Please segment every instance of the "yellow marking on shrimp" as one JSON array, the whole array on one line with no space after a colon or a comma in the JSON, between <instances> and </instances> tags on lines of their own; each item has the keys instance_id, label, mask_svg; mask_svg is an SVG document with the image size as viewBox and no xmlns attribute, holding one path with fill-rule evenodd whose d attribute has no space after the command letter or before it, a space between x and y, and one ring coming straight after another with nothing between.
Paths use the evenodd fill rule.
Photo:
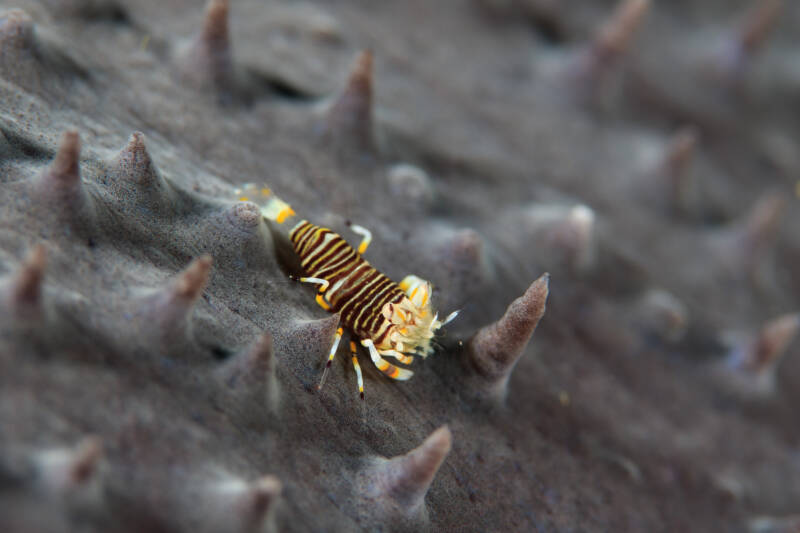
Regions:
<instances>
[{"instance_id":1,"label":"yellow marking on shrimp","mask_svg":"<svg viewBox=\"0 0 800 533\"><path fill-rule=\"evenodd\" d=\"M350 341L350 347L352 363L354 368L356 372L359 391L360 396L363 401L365 397L364 394L364 389L362 372L358 361L357 354L357 347L355 341Z\"/></svg>"},{"instance_id":2,"label":"yellow marking on shrimp","mask_svg":"<svg viewBox=\"0 0 800 533\"><path fill-rule=\"evenodd\" d=\"M291 207L287 206L280 211L276 218L276 222L281 225L287 218L296 215L295 211Z\"/></svg>"},{"instance_id":3,"label":"yellow marking on shrimp","mask_svg":"<svg viewBox=\"0 0 800 533\"><path fill-rule=\"evenodd\" d=\"M359 254L364 254L372 240L372 235L370 231L362 226L348 223L348 225L352 231L362 236L362 240L357 249Z\"/></svg>"},{"instance_id":4,"label":"yellow marking on shrimp","mask_svg":"<svg viewBox=\"0 0 800 533\"><path fill-rule=\"evenodd\" d=\"M243 201L249 201L249 197L245 196L242 196L238 198L240 199L238 200Z\"/></svg>"},{"instance_id":5,"label":"yellow marking on shrimp","mask_svg":"<svg viewBox=\"0 0 800 533\"><path fill-rule=\"evenodd\" d=\"M360 395L363 397L364 393L363 378L360 366L358 361L357 356L353 355L352 360L353 365L357 374L358 386Z\"/></svg>"},{"instance_id":6,"label":"yellow marking on shrimp","mask_svg":"<svg viewBox=\"0 0 800 533\"><path fill-rule=\"evenodd\" d=\"M411 371L406 369L401 369L390 364L381 357L376 347L371 339L362 339L361 344L368 348L372 361L379 370L392 379L403 380L408 380L415 374Z\"/></svg>"},{"instance_id":7,"label":"yellow marking on shrimp","mask_svg":"<svg viewBox=\"0 0 800 533\"><path fill-rule=\"evenodd\" d=\"M334 359L336 351L337 351L339 342L340 339L343 334L343 328L339 327L337 330L336 334L336 338L334 344L331 349L329 356L329 361L332 361Z\"/></svg>"},{"instance_id":8,"label":"yellow marking on shrimp","mask_svg":"<svg viewBox=\"0 0 800 533\"><path fill-rule=\"evenodd\" d=\"M318 293L315 299L317 304L325 310L327 311L330 310L330 305L325 301L324 296L322 293Z\"/></svg>"},{"instance_id":9,"label":"yellow marking on shrimp","mask_svg":"<svg viewBox=\"0 0 800 533\"><path fill-rule=\"evenodd\" d=\"M305 283L310 283L320 285L318 293L316 297L316 301L325 311L330 310L330 304L325 300L323 295L327 289L329 285L329 281L321 278L307 277L302 277L298 280Z\"/></svg>"},{"instance_id":10,"label":"yellow marking on shrimp","mask_svg":"<svg viewBox=\"0 0 800 533\"><path fill-rule=\"evenodd\" d=\"M414 357L412 356L407 356L400 352L396 350L386 350L378 352L382 355L393 357L398 360L401 364L409 365L413 363Z\"/></svg>"}]
</instances>

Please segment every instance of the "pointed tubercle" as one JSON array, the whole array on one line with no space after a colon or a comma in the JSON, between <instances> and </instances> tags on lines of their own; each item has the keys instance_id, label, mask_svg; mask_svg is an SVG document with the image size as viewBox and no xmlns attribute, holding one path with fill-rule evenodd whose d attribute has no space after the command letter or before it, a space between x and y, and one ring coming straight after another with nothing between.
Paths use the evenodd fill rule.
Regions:
<instances>
[{"instance_id":1,"label":"pointed tubercle","mask_svg":"<svg viewBox=\"0 0 800 533\"><path fill-rule=\"evenodd\" d=\"M686 333L689 322L689 315L686 305L669 292L659 289L651 289L644 294L633 308L634 316L632 320L650 334L654 334L664 342L673 343L680 341Z\"/></svg>"},{"instance_id":2,"label":"pointed tubercle","mask_svg":"<svg viewBox=\"0 0 800 533\"><path fill-rule=\"evenodd\" d=\"M544 313L549 292L549 274L545 273L531 284L524 294L512 302L504 315L498 321L479 330L468 343L465 351L468 365L473 371L495 395L502 397L505 393L508 379L513 368L522 354Z\"/></svg>"},{"instance_id":3,"label":"pointed tubercle","mask_svg":"<svg viewBox=\"0 0 800 533\"><path fill-rule=\"evenodd\" d=\"M698 142L698 134L696 129L691 127L684 127L675 134L670 141L665 153L664 162L666 169L671 176L681 177L685 174L693 158Z\"/></svg>"},{"instance_id":4,"label":"pointed tubercle","mask_svg":"<svg viewBox=\"0 0 800 533\"><path fill-rule=\"evenodd\" d=\"M743 369L757 374L762 373L769 369L774 368L800 330L800 313L791 313L779 317L766 323L762 328L755 339L748 344L739 353L735 352L737 358L738 366Z\"/></svg>"},{"instance_id":5,"label":"pointed tubercle","mask_svg":"<svg viewBox=\"0 0 800 533\"><path fill-rule=\"evenodd\" d=\"M136 131L131 134L127 144L115 159L115 166L120 174L130 180L143 185L149 184L158 179L158 173L147 149L145 142L145 136L142 132Z\"/></svg>"},{"instance_id":6,"label":"pointed tubercle","mask_svg":"<svg viewBox=\"0 0 800 533\"><path fill-rule=\"evenodd\" d=\"M783 0L761 0L753 4L757 4L746 14L743 23L739 30L738 37L739 43L741 48L745 54L751 55L757 52L765 42L777 21L783 6Z\"/></svg>"},{"instance_id":7,"label":"pointed tubercle","mask_svg":"<svg viewBox=\"0 0 800 533\"><path fill-rule=\"evenodd\" d=\"M28 254L20 268L11 281L7 297L9 306L18 313L25 313L40 309L41 305L41 291L46 261L46 250L44 245L40 243L34 246Z\"/></svg>"},{"instance_id":8,"label":"pointed tubercle","mask_svg":"<svg viewBox=\"0 0 800 533\"><path fill-rule=\"evenodd\" d=\"M256 528L263 523L274 503L281 494L282 490L282 484L278 478L271 475L267 475L251 483L248 488L246 497L244 501L243 514L244 522L251 527Z\"/></svg>"},{"instance_id":9,"label":"pointed tubercle","mask_svg":"<svg viewBox=\"0 0 800 533\"><path fill-rule=\"evenodd\" d=\"M202 508L207 513L205 519L208 527L204 530L215 531L261 531L275 503L282 491L282 484L279 479L271 475L267 475L250 482L232 478L214 485L206 503Z\"/></svg>"},{"instance_id":10,"label":"pointed tubercle","mask_svg":"<svg viewBox=\"0 0 800 533\"><path fill-rule=\"evenodd\" d=\"M173 288L173 294L175 298L188 304L193 304L199 297L207 285L212 264L212 257L205 255L194 260L177 278Z\"/></svg>"},{"instance_id":11,"label":"pointed tubercle","mask_svg":"<svg viewBox=\"0 0 800 533\"><path fill-rule=\"evenodd\" d=\"M80 182L79 160L81 144L79 135L77 130L67 130L63 135L54 160L48 169L45 174L51 186L60 186L66 188L76 187Z\"/></svg>"},{"instance_id":12,"label":"pointed tubercle","mask_svg":"<svg viewBox=\"0 0 800 533\"><path fill-rule=\"evenodd\" d=\"M66 234L73 234L77 231L85 237L92 232L96 216L93 200L83 185L79 168L79 161L81 145L79 134L76 130L68 130L63 135L52 163L38 177L31 181L31 192L42 210L42 216L49 218L54 217L59 227L63 227Z\"/></svg>"},{"instance_id":13,"label":"pointed tubercle","mask_svg":"<svg viewBox=\"0 0 800 533\"><path fill-rule=\"evenodd\" d=\"M655 192L664 205L672 209L680 210L686 207L689 191L690 167L698 146L698 133L695 128L688 126L679 130L674 134L665 147L663 157L651 174L655 179Z\"/></svg>"},{"instance_id":14,"label":"pointed tubercle","mask_svg":"<svg viewBox=\"0 0 800 533\"><path fill-rule=\"evenodd\" d=\"M103 453L102 441L97 436L90 436L83 439L73 449L57 449L43 452L39 454L37 462L41 483L50 490L57 492L69 492L78 488L87 486L96 475Z\"/></svg>"},{"instance_id":15,"label":"pointed tubercle","mask_svg":"<svg viewBox=\"0 0 800 533\"><path fill-rule=\"evenodd\" d=\"M164 288L158 289L157 293L147 299L144 304L148 321L145 325L147 334L152 336L154 340L162 350L170 350L172 346L185 342L189 334L190 319L192 310L196 302L200 297L208 282L212 263L211 256L201 256L193 261Z\"/></svg>"},{"instance_id":16,"label":"pointed tubercle","mask_svg":"<svg viewBox=\"0 0 800 533\"><path fill-rule=\"evenodd\" d=\"M212 48L222 51L229 46L229 30L228 26L229 8L229 0L210 0L206 8L203 27L201 35L203 40Z\"/></svg>"},{"instance_id":17,"label":"pointed tubercle","mask_svg":"<svg viewBox=\"0 0 800 533\"><path fill-rule=\"evenodd\" d=\"M631 41L650 6L650 0L621 0L611 17L603 24L595 37L592 49L599 63L610 63L620 56L627 52Z\"/></svg>"},{"instance_id":18,"label":"pointed tubercle","mask_svg":"<svg viewBox=\"0 0 800 533\"><path fill-rule=\"evenodd\" d=\"M452 435L449 427L445 425L436 430L418 447L403 455L379 462L366 474L368 478L366 496L382 506L388 517L397 516L411 518L417 516L424 504L424 499L436 474L452 448Z\"/></svg>"},{"instance_id":19,"label":"pointed tubercle","mask_svg":"<svg viewBox=\"0 0 800 533\"><path fill-rule=\"evenodd\" d=\"M229 0L209 0L206 9L202 28L199 34L180 59L180 66L184 76L187 80L199 89L215 91L225 100L231 95L226 94L233 89L233 72L234 68L229 33Z\"/></svg>"},{"instance_id":20,"label":"pointed tubercle","mask_svg":"<svg viewBox=\"0 0 800 533\"><path fill-rule=\"evenodd\" d=\"M276 365L272 337L268 332L264 332L247 348L229 359L214 373L218 387L215 397L215 402L220 409L239 424L258 431L263 431L272 414L276 413L280 400L280 392L275 370Z\"/></svg>"},{"instance_id":21,"label":"pointed tubercle","mask_svg":"<svg viewBox=\"0 0 800 533\"><path fill-rule=\"evenodd\" d=\"M259 375L268 373L273 370L274 362L273 341L272 337L268 332L264 332L255 342L244 355L247 366L251 371Z\"/></svg>"},{"instance_id":22,"label":"pointed tubercle","mask_svg":"<svg viewBox=\"0 0 800 533\"><path fill-rule=\"evenodd\" d=\"M235 356L220 369L220 378L227 388L234 391L241 390L248 392L265 393L268 381L274 377L274 364L273 341L272 336L267 332L263 332L250 347Z\"/></svg>"},{"instance_id":23,"label":"pointed tubercle","mask_svg":"<svg viewBox=\"0 0 800 533\"><path fill-rule=\"evenodd\" d=\"M33 41L34 29L33 19L24 11L20 9L11 9L0 13L0 50L9 46L20 48L30 47Z\"/></svg>"},{"instance_id":24,"label":"pointed tubercle","mask_svg":"<svg viewBox=\"0 0 800 533\"><path fill-rule=\"evenodd\" d=\"M784 208L786 204L786 198L780 192L771 192L762 196L755 204L744 222L742 237L747 248L754 250L758 249L770 241L777 231Z\"/></svg>"},{"instance_id":25,"label":"pointed tubercle","mask_svg":"<svg viewBox=\"0 0 800 533\"><path fill-rule=\"evenodd\" d=\"M74 484L79 485L84 483L93 476L103 452L102 441L97 437L92 436L86 438L80 442L75 451L69 472L69 478Z\"/></svg>"},{"instance_id":26,"label":"pointed tubercle","mask_svg":"<svg viewBox=\"0 0 800 533\"><path fill-rule=\"evenodd\" d=\"M371 147L373 141L372 137L373 105L373 57L371 51L363 51L357 56L344 89L328 109L325 119L326 133L333 138L341 139L346 142L352 142L363 148Z\"/></svg>"},{"instance_id":27,"label":"pointed tubercle","mask_svg":"<svg viewBox=\"0 0 800 533\"><path fill-rule=\"evenodd\" d=\"M324 318L309 320L299 320L294 323L293 330L293 336L298 337L306 337L314 344L318 345L321 353L327 354L335 339L340 323L340 314L336 313Z\"/></svg>"}]
</instances>

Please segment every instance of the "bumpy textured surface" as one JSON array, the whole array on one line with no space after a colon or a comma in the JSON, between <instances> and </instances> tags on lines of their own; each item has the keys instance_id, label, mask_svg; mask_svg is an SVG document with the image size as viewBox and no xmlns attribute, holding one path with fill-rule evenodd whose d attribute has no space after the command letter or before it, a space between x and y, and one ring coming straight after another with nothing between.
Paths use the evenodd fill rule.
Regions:
<instances>
[{"instance_id":1,"label":"bumpy textured surface","mask_svg":"<svg viewBox=\"0 0 800 533\"><path fill-rule=\"evenodd\" d=\"M800 277L798 115L800 6L797 2L708 0L704 2L499 0L376 2L209 1L20 0L0 8L0 531L758 531L796 531L800 521L800 358L797 341ZM267 183L305 217L349 237L346 219L370 228L375 236L366 258L396 280L411 272L432 281L439 312L463 309L409 383L389 382L362 355L367 401L360 402L345 344L323 390L315 390L338 322L314 304L313 289L288 280L290 256L251 203L233 201L237 184Z\"/></svg>"}]
</instances>

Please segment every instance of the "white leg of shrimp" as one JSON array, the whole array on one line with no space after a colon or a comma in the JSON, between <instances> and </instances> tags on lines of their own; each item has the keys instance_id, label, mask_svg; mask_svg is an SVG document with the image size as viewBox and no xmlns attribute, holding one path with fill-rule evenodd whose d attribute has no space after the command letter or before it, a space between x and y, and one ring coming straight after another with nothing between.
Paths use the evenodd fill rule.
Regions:
<instances>
[{"instance_id":1,"label":"white leg of shrimp","mask_svg":"<svg viewBox=\"0 0 800 533\"><path fill-rule=\"evenodd\" d=\"M452 312L446 317L444 321L442 321L442 326L446 325L451 322L457 317L461 310L457 310Z\"/></svg>"},{"instance_id":2,"label":"white leg of shrimp","mask_svg":"<svg viewBox=\"0 0 800 533\"><path fill-rule=\"evenodd\" d=\"M406 355L395 350L383 350L378 352L381 355L395 358L399 362L403 364L409 365L413 363L414 357L411 355Z\"/></svg>"},{"instance_id":3,"label":"white leg of shrimp","mask_svg":"<svg viewBox=\"0 0 800 533\"><path fill-rule=\"evenodd\" d=\"M343 328L339 327L337 330L333 344L330 351L329 356L324 369L322 376L316 390L321 390L322 386L323 386L330 368L335 357L343 332Z\"/></svg>"},{"instance_id":4,"label":"white leg of shrimp","mask_svg":"<svg viewBox=\"0 0 800 533\"><path fill-rule=\"evenodd\" d=\"M368 349L372 360L376 367L387 376L393 379L400 380L407 380L413 376L413 372L409 370L399 368L389 363L381 357L372 340L368 339L363 339L360 343Z\"/></svg>"},{"instance_id":5,"label":"white leg of shrimp","mask_svg":"<svg viewBox=\"0 0 800 533\"><path fill-rule=\"evenodd\" d=\"M327 280L319 278L307 277L302 277L298 280L304 283L318 284L320 287L316 297L316 301L322 308L326 310L330 310L330 304L325 298L324 294L330 284Z\"/></svg>"},{"instance_id":6,"label":"white leg of shrimp","mask_svg":"<svg viewBox=\"0 0 800 533\"><path fill-rule=\"evenodd\" d=\"M351 356L353 365L356 372L359 391L361 399L364 400L365 398L362 372L358 361L357 354L357 348L355 342L351 341L350 344Z\"/></svg>"},{"instance_id":7,"label":"white leg of shrimp","mask_svg":"<svg viewBox=\"0 0 800 533\"><path fill-rule=\"evenodd\" d=\"M372 240L372 235L370 231L362 226L353 224L348 224L351 230L361 236L362 236L362 240L357 249L358 253L362 255L364 254Z\"/></svg>"}]
</instances>

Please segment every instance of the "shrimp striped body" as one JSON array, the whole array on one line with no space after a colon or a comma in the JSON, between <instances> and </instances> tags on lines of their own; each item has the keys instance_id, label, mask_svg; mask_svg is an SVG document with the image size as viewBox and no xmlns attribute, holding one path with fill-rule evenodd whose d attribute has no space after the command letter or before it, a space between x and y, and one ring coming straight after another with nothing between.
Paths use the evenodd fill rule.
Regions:
<instances>
[{"instance_id":1,"label":"shrimp striped body","mask_svg":"<svg viewBox=\"0 0 800 533\"><path fill-rule=\"evenodd\" d=\"M391 357L405 365L411 364L416 356L428 357L433 351L433 338L436 331L456 316L456 312L450 314L446 320L440 321L431 308L430 294L432 289L430 283L416 276L409 275L398 284L376 269L362 257L371 240L371 233L363 227L348 224L352 230L364 237L356 250L337 233L301 219L289 232L288 236L305 276L298 280L319 285L316 301L325 310L341 315L341 324L352 332L368 350L372 361L380 371L390 378L398 380L407 380L414 374L411 370L390 364L383 357ZM260 205L262 216L280 225L296 215L288 204L274 196L268 188L249 185L236 191L240 201L254 201ZM339 327L319 385L321 387L337 351L343 330ZM360 392L363 399L363 381L355 350L355 343L351 342L352 359L358 378Z\"/></svg>"},{"instance_id":2,"label":"shrimp striped body","mask_svg":"<svg viewBox=\"0 0 800 533\"><path fill-rule=\"evenodd\" d=\"M324 293L324 301L329 311L341 313L341 322L359 337L372 339L377 348L395 348L386 342L393 325L381 311L387 303L399 304L407 297L399 285L373 267L339 235L329 230L302 220L291 231L289 236L307 276L328 281L330 285Z\"/></svg>"}]
</instances>

